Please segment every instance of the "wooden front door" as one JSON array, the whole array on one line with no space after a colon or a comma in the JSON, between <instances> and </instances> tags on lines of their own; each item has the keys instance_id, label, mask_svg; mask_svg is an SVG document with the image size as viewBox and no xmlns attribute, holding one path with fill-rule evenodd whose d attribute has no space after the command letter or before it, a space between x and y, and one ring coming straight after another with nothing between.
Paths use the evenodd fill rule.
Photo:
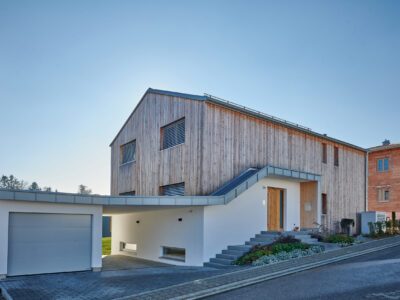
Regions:
<instances>
[{"instance_id":1,"label":"wooden front door","mask_svg":"<svg viewBox=\"0 0 400 300\"><path fill-rule=\"evenodd\" d=\"M268 217L267 226L269 231L280 231L284 229L284 190L277 188L268 188Z\"/></svg>"}]
</instances>

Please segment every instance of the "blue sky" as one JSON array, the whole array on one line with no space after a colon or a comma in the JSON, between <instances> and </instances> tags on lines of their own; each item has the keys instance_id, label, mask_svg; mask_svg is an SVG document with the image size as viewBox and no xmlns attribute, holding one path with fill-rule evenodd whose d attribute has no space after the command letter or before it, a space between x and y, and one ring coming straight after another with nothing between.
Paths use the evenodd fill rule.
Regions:
<instances>
[{"instance_id":1,"label":"blue sky","mask_svg":"<svg viewBox=\"0 0 400 300\"><path fill-rule=\"evenodd\" d=\"M110 153L109 144L148 87L198 94L209 93L309 127L315 130L363 147L378 145L386 138L400 143L400 1L26 1L8 1L0 0L0 123L1 127L0 174L13 174L19 178L55 188L61 191L75 192L81 182L101 194L109 194L110 178Z\"/></svg>"}]
</instances>

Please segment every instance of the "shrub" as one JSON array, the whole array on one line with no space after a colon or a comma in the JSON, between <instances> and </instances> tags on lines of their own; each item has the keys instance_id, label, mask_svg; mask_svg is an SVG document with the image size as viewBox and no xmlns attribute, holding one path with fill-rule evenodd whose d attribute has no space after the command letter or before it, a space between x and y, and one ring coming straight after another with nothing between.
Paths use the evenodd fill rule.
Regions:
<instances>
[{"instance_id":1,"label":"shrub","mask_svg":"<svg viewBox=\"0 0 400 300\"><path fill-rule=\"evenodd\" d=\"M299 258L301 257L308 256L315 254L320 253L324 251L324 247L322 246L316 245L303 250L301 249L295 249L289 252L285 252L285 251L277 253L278 254L273 254L261 257L252 263L255 266L260 266L268 264L276 263L282 261Z\"/></svg>"},{"instance_id":2,"label":"shrub","mask_svg":"<svg viewBox=\"0 0 400 300\"><path fill-rule=\"evenodd\" d=\"M355 223L353 219L343 218L342 220L341 218L340 226L342 230L342 232L347 233L345 234L350 235L350 226L354 227L355 225Z\"/></svg>"},{"instance_id":3,"label":"shrub","mask_svg":"<svg viewBox=\"0 0 400 300\"><path fill-rule=\"evenodd\" d=\"M271 250L272 254L276 254L282 252L288 252L298 249L302 250L307 249L310 247L308 244L306 244L299 242L294 242L296 243L277 244L275 244L271 246Z\"/></svg>"},{"instance_id":4,"label":"shrub","mask_svg":"<svg viewBox=\"0 0 400 300\"><path fill-rule=\"evenodd\" d=\"M243 265L250 264L254 261L258 260L261 257L270 255L277 254L284 252L290 252L297 249L300 250L305 250L311 247L307 244L301 243L298 239L294 239L297 241L293 243L283 243L275 241L274 243L270 245L262 246L258 245L253 247L249 252L236 260L235 264L239 265ZM285 240L289 242L289 239Z\"/></svg>"},{"instance_id":5,"label":"shrub","mask_svg":"<svg viewBox=\"0 0 400 300\"><path fill-rule=\"evenodd\" d=\"M330 243L347 244L352 244L354 243L354 239L353 237L341 234L333 234L335 235L330 235L325 238L324 241L325 242Z\"/></svg>"},{"instance_id":6,"label":"shrub","mask_svg":"<svg viewBox=\"0 0 400 300\"><path fill-rule=\"evenodd\" d=\"M299 243L302 241L296 238L292 235L278 235L280 236L276 238L274 243L287 244L295 243Z\"/></svg>"}]
</instances>

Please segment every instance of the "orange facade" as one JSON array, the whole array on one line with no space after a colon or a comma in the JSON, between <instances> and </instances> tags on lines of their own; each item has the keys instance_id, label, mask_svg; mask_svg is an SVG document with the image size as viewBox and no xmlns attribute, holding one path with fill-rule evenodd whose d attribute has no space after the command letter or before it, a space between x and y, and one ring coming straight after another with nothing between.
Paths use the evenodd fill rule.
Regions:
<instances>
[{"instance_id":1,"label":"orange facade","mask_svg":"<svg viewBox=\"0 0 400 300\"><path fill-rule=\"evenodd\" d=\"M368 211L382 211L390 214L393 210L397 212L397 217L400 217L400 144L398 145L389 145L372 148L368 157L369 162L368 167Z\"/></svg>"}]
</instances>

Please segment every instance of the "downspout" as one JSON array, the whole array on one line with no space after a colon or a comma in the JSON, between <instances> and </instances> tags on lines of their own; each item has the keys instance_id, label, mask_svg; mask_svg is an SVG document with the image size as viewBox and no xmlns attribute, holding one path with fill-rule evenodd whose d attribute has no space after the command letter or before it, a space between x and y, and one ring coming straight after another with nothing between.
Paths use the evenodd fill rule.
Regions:
<instances>
[{"instance_id":1,"label":"downspout","mask_svg":"<svg viewBox=\"0 0 400 300\"><path fill-rule=\"evenodd\" d=\"M368 169L369 155L369 151L367 151L365 161L365 211L368 211L368 179L369 173Z\"/></svg>"}]
</instances>

